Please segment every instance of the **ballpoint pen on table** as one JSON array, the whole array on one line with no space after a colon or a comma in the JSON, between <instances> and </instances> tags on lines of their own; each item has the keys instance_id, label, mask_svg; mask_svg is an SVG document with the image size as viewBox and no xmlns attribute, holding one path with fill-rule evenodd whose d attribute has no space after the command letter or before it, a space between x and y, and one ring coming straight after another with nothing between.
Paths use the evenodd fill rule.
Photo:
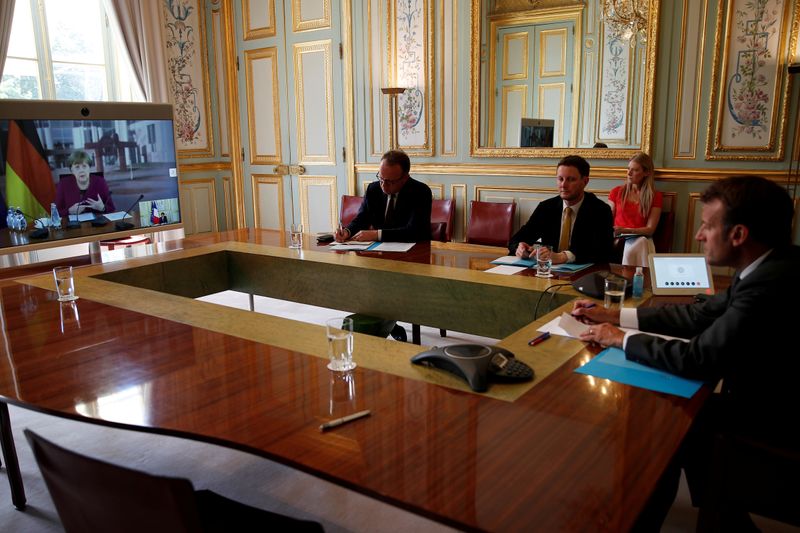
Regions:
<instances>
[{"instance_id":1,"label":"ballpoint pen on table","mask_svg":"<svg viewBox=\"0 0 800 533\"><path fill-rule=\"evenodd\" d=\"M550 332L546 332L531 340L528 343L529 346L535 346L542 342L550 337Z\"/></svg>"},{"instance_id":2,"label":"ballpoint pen on table","mask_svg":"<svg viewBox=\"0 0 800 533\"><path fill-rule=\"evenodd\" d=\"M359 412L326 422L320 425L320 431L323 431L340 426L348 422L370 415L370 410L365 410Z\"/></svg>"}]
</instances>

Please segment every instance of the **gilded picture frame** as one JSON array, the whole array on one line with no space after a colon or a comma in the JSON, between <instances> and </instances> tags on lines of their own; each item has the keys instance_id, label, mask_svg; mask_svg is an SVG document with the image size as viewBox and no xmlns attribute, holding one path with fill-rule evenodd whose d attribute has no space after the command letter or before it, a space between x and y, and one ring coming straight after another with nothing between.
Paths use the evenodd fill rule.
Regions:
<instances>
[{"instance_id":1,"label":"gilded picture frame","mask_svg":"<svg viewBox=\"0 0 800 533\"><path fill-rule=\"evenodd\" d=\"M712 74L711 105L709 109L708 132L706 144L706 160L730 160L781 161L784 157L786 128L792 80L787 71L787 60L797 41L798 19L792 8L795 4L790 0L719 0L716 24L715 50Z\"/></svg>"}]
</instances>

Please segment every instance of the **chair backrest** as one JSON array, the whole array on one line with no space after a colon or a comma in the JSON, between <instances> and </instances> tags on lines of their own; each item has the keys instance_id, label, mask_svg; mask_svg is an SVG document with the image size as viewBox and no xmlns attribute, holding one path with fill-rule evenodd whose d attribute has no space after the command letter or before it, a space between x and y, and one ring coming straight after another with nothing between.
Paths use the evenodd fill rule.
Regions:
<instances>
[{"instance_id":1,"label":"chair backrest","mask_svg":"<svg viewBox=\"0 0 800 533\"><path fill-rule=\"evenodd\" d=\"M178 532L203 531L191 482L185 479L155 476L90 458L67 450L26 429L25 433L66 532L104 531L127 532Z\"/></svg>"},{"instance_id":2,"label":"chair backrest","mask_svg":"<svg viewBox=\"0 0 800 533\"><path fill-rule=\"evenodd\" d=\"M514 216L516 207L515 203L500 203L476 201L472 200L466 241L470 243L499 246L507 246L513 231Z\"/></svg>"},{"instance_id":3,"label":"chair backrest","mask_svg":"<svg viewBox=\"0 0 800 533\"><path fill-rule=\"evenodd\" d=\"M443 222L431 222L431 241L437 241L446 242L448 241L446 233L447 228L447 224Z\"/></svg>"},{"instance_id":4,"label":"chair backrest","mask_svg":"<svg viewBox=\"0 0 800 533\"><path fill-rule=\"evenodd\" d=\"M660 216L657 228L653 235L653 242L657 253L670 253L672 250L672 245L674 232L675 218L675 214L672 210L668 212L662 212Z\"/></svg>"},{"instance_id":5,"label":"chair backrest","mask_svg":"<svg viewBox=\"0 0 800 533\"><path fill-rule=\"evenodd\" d=\"M358 196L342 195L340 218L343 225L348 225L357 214L363 201L363 198Z\"/></svg>"},{"instance_id":6,"label":"chair backrest","mask_svg":"<svg viewBox=\"0 0 800 533\"><path fill-rule=\"evenodd\" d=\"M715 435L707 485L698 518L696 531L720 531L725 510L735 509L749 512L800 527L800 487L797 482L800 471L800 451L791 443L777 444L731 433Z\"/></svg>"},{"instance_id":7,"label":"chair backrest","mask_svg":"<svg viewBox=\"0 0 800 533\"><path fill-rule=\"evenodd\" d=\"M431 238L434 240L443 240L447 242L451 241L454 226L455 216L455 203L453 199L444 199L446 200L433 199L431 211L431 223L444 223L445 225L445 239Z\"/></svg>"}]
</instances>

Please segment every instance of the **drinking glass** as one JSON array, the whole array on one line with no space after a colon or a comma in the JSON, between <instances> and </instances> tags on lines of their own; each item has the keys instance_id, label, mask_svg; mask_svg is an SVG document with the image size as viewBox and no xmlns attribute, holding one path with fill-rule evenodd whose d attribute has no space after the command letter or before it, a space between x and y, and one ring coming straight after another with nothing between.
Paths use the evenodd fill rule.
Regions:
<instances>
[{"instance_id":1,"label":"drinking glass","mask_svg":"<svg viewBox=\"0 0 800 533\"><path fill-rule=\"evenodd\" d=\"M55 267L53 270L53 274L58 296L58 300L64 302L76 300L78 296L75 296L73 272L73 266L68 266L66 267Z\"/></svg>"},{"instance_id":2,"label":"drinking glass","mask_svg":"<svg viewBox=\"0 0 800 533\"><path fill-rule=\"evenodd\" d=\"M549 278L553 277L551 272L552 262L552 250L550 246L546 245L540 245L535 251L536 255L537 267L536 277L545 278Z\"/></svg>"},{"instance_id":3,"label":"drinking glass","mask_svg":"<svg viewBox=\"0 0 800 533\"><path fill-rule=\"evenodd\" d=\"M326 320L326 332L328 344L328 349L329 361L328 368L334 371L349 371L356 367L356 363L352 360L353 342L353 322L352 318L346 317L338 317Z\"/></svg>"},{"instance_id":4,"label":"drinking glass","mask_svg":"<svg viewBox=\"0 0 800 533\"><path fill-rule=\"evenodd\" d=\"M624 302L627 280L624 278L616 276L610 276L605 279L604 294L604 307L610 309L617 309L622 307Z\"/></svg>"},{"instance_id":5,"label":"drinking glass","mask_svg":"<svg viewBox=\"0 0 800 533\"><path fill-rule=\"evenodd\" d=\"M290 248L298 249L302 248L303 234L303 224L292 224L290 231Z\"/></svg>"}]
</instances>

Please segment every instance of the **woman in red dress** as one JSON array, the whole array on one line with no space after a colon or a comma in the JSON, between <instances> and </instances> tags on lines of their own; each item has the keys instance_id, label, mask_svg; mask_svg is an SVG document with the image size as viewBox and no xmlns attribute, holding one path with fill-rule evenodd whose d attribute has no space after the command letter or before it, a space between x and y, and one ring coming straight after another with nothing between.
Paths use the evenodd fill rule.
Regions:
<instances>
[{"instance_id":1,"label":"woman in red dress","mask_svg":"<svg viewBox=\"0 0 800 533\"><path fill-rule=\"evenodd\" d=\"M613 188L609 195L614 219L614 228L615 236L625 239L622 264L640 266L647 266L649 253L655 253L652 236L656 229L662 209L663 198L662 193L655 190L652 159L647 153L639 152L629 160L626 184Z\"/></svg>"}]
</instances>

